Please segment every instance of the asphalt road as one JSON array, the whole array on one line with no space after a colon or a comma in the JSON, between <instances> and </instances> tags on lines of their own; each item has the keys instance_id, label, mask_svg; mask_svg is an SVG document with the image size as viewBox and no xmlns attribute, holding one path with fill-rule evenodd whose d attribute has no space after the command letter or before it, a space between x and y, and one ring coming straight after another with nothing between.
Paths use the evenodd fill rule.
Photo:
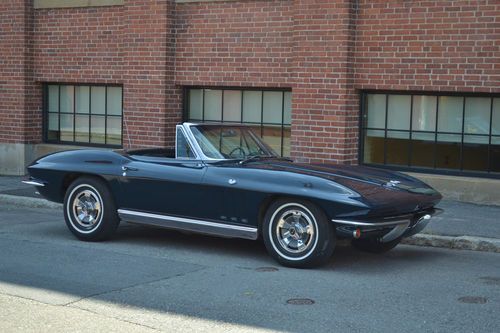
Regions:
<instances>
[{"instance_id":1,"label":"asphalt road","mask_svg":"<svg viewBox=\"0 0 500 333\"><path fill-rule=\"evenodd\" d=\"M221 239L126 224L122 224L116 237L111 241L100 243L87 243L76 240L66 228L60 210L21 208L3 205L0 211L0 332L48 331L137 332L168 331L253 332L275 331L306 332L497 332L500 327L500 254L408 246L400 246L385 255L364 254L344 245L338 247L327 267L313 270L288 269L277 265L266 253L262 243L242 240ZM289 299L311 299L313 304L287 304Z\"/></svg>"}]
</instances>

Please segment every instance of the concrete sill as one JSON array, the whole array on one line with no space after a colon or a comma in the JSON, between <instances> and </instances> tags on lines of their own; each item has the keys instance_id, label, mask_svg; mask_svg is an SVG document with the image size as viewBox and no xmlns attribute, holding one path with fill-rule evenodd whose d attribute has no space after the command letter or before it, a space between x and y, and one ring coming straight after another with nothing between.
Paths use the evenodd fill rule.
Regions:
<instances>
[{"instance_id":1,"label":"concrete sill","mask_svg":"<svg viewBox=\"0 0 500 333\"><path fill-rule=\"evenodd\" d=\"M36 9L59 8L65 8L88 7L107 6L124 5L124 0L33 0L33 7Z\"/></svg>"}]
</instances>

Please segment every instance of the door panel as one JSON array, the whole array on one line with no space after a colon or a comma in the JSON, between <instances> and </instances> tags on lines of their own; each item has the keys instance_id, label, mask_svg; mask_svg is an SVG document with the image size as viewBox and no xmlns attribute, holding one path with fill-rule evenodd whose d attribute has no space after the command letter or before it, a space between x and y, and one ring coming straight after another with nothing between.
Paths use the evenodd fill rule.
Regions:
<instances>
[{"instance_id":1,"label":"door panel","mask_svg":"<svg viewBox=\"0 0 500 333\"><path fill-rule=\"evenodd\" d=\"M237 167L208 165L203 182L212 198L211 205L208 209L209 215L216 219L230 223L251 226L258 226L258 215L261 203L270 195L269 188L264 188L263 184L272 184L269 173L262 170L255 170Z\"/></svg>"},{"instance_id":2,"label":"door panel","mask_svg":"<svg viewBox=\"0 0 500 333\"><path fill-rule=\"evenodd\" d=\"M205 187L201 185L203 176L206 171L206 167L201 161L139 156L131 156L132 162L125 164L125 169L120 179L122 193L121 208L169 215L199 217L204 213L198 209L200 202L205 199Z\"/></svg>"}]
</instances>

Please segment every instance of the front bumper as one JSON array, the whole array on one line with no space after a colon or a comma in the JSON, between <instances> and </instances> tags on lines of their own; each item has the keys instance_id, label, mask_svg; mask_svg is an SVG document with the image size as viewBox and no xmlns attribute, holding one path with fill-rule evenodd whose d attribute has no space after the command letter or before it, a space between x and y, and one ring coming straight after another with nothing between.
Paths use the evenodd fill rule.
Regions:
<instances>
[{"instance_id":1,"label":"front bumper","mask_svg":"<svg viewBox=\"0 0 500 333\"><path fill-rule=\"evenodd\" d=\"M443 209L433 208L418 213L386 218L376 221L359 221L339 219L333 219L331 220L336 226L337 235L341 238L378 238L383 243L392 241L400 237L408 237L417 234L425 228L433 216L441 214Z\"/></svg>"}]
</instances>

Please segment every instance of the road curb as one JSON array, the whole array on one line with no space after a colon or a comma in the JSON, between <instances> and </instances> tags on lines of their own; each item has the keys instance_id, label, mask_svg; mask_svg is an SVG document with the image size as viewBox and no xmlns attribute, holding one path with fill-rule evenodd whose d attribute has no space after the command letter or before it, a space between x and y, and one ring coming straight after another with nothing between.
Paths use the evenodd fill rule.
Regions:
<instances>
[{"instance_id":1,"label":"road curb","mask_svg":"<svg viewBox=\"0 0 500 333\"><path fill-rule=\"evenodd\" d=\"M446 236L421 233L402 240L403 244L422 246L427 246L445 248L453 249L468 250L500 253L500 239L469 236Z\"/></svg>"},{"instance_id":2,"label":"road curb","mask_svg":"<svg viewBox=\"0 0 500 333\"><path fill-rule=\"evenodd\" d=\"M421 233L402 240L402 244L421 246L426 246L443 248L478 251L500 253L500 239L469 236L447 236ZM8 204L25 207L35 208L62 209L62 204L51 202L44 199L34 198L3 194L0 194L0 204Z\"/></svg>"},{"instance_id":3,"label":"road curb","mask_svg":"<svg viewBox=\"0 0 500 333\"><path fill-rule=\"evenodd\" d=\"M57 203L48 201L44 199L42 199L27 197L11 195L4 194L0 194L0 204L8 204L18 206L34 208L41 208L58 209L62 208L62 204Z\"/></svg>"}]
</instances>

